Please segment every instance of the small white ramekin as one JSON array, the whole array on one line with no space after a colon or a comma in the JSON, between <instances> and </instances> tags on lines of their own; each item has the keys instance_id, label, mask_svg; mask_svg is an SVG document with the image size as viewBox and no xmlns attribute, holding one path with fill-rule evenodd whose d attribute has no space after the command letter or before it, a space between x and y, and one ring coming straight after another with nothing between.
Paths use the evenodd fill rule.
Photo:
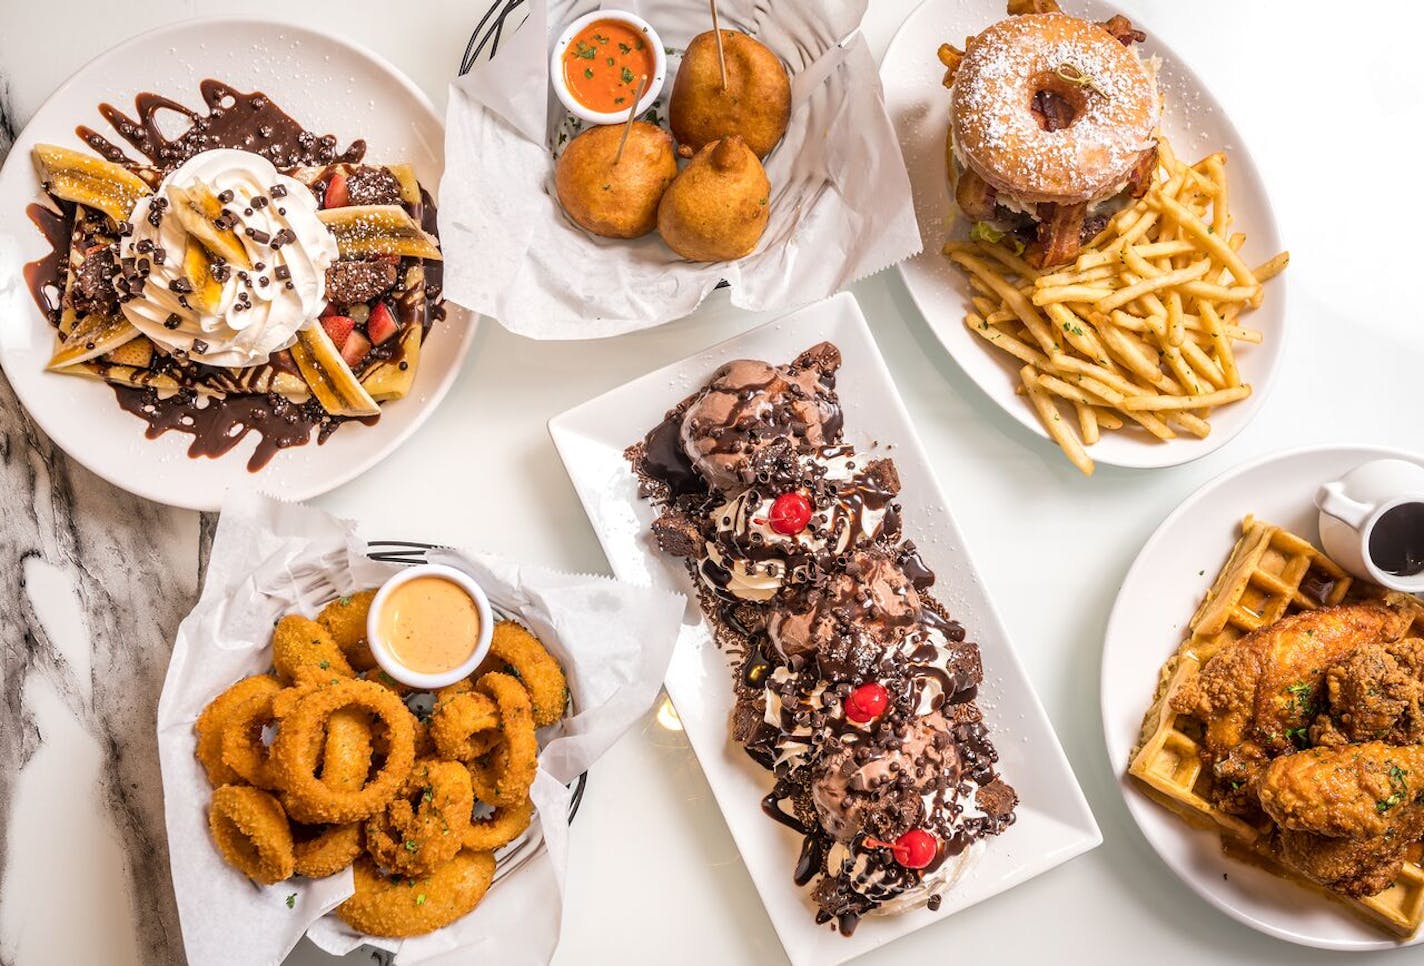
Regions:
<instances>
[{"instance_id":1,"label":"small white ramekin","mask_svg":"<svg viewBox=\"0 0 1424 966\"><path fill-rule=\"evenodd\" d=\"M420 690L432 690L444 687L470 675L487 656L490 648L494 619L488 599L482 588L467 574L455 568L439 564L425 564L405 568L385 582L378 590L369 609L367 623L367 640L373 655L382 670L397 681ZM380 615L386 600L394 589L415 579L426 576L434 576L449 580L465 590L475 603L480 620L479 638L471 655L457 667L441 674L421 673L406 666L397 659L381 636Z\"/></svg>"},{"instance_id":2,"label":"small white ramekin","mask_svg":"<svg viewBox=\"0 0 1424 966\"><path fill-rule=\"evenodd\" d=\"M666 53L659 35L649 23L634 13L613 9L598 9L574 20L564 29L554 47L550 62L550 82L560 100L568 111L585 122L596 125L607 125L623 123L629 118L626 110L615 112L598 112L590 110L575 99L566 83L563 66L563 54L577 33L590 23L601 20L611 20L623 22L644 34L654 49L654 76L650 78L648 88L638 103L635 114L643 115L660 95L665 81L667 66Z\"/></svg>"}]
</instances>

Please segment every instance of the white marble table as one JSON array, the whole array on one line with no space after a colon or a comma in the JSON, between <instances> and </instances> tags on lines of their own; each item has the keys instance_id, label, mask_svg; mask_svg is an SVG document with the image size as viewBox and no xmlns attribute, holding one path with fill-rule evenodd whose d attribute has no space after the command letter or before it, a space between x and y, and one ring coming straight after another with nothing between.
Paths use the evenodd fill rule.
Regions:
<instances>
[{"instance_id":1,"label":"white marble table","mask_svg":"<svg viewBox=\"0 0 1424 966\"><path fill-rule=\"evenodd\" d=\"M1282 378L1260 417L1233 443L1195 465L1146 473L1100 468L1095 479L1081 479L1055 451L991 406L941 350L891 271L855 287L993 593L1094 806L1107 841L1090 855L868 958L883 963L1005 956L1010 961L1310 963L1334 958L1261 937L1214 912L1168 873L1129 820L1102 745L1097 688L1101 636L1116 587L1137 549L1164 514L1207 477L1274 449L1333 440L1424 447L1418 416L1424 333L1413 184L1423 126L1416 43L1424 22L1417 6L1383 2L1284 5L1223 0L1152 4L1122 3L1194 65L1228 108L1263 168L1293 261L1286 282L1295 331ZM5 588L0 614L0 964L164 964L182 961L165 852L152 718L173 631L196 594L206 520L133 500L71 464L26 422L7 385L0 388L0 568ZM535 344L486 324L458 385L426 428L383 465L318 502L362 522L367 535L455 542L568 569L607 570L544 429L550 415L759 321L715 298L691 319L638 335L596 344ZM781 963L779 947L686 741L650 714L597 768L574 831L561 963ZM235 12L210 0L75 1L64 8L9 0L0 5L0 152L48 93L87 59L131 33L188 16ZM269 12L342 32L384 53L441 103L479 3L249 0L240 13ZM864 30L881 53L914 0L874 0ZM421 501L385 499L419 477ZM1374 963L1417 962L1418 950L1378 954ZM309 966L324 957L302 946L289 962Z\"/></svg>"}]
</instances>

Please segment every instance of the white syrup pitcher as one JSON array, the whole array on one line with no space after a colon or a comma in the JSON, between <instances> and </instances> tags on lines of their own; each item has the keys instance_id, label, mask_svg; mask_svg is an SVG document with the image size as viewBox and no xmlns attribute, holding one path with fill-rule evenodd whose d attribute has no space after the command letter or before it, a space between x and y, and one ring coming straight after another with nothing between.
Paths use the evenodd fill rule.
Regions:
<instances>
[{"instance_id":1,"label":"white syrup pitcher","mask_svg":"<svg viewBox=\"0 0 1424 966\"><path fill-rule=\"evenodd\" d=\"M1361 464L1339 480L1321 485L1314 498L1320 511L1319 526L1323 548L1327 554L1355 576L1392 589L1410 593L1424 593L1424 467L1406 460L1383 459Z\"/></svg>"}]
</instances>

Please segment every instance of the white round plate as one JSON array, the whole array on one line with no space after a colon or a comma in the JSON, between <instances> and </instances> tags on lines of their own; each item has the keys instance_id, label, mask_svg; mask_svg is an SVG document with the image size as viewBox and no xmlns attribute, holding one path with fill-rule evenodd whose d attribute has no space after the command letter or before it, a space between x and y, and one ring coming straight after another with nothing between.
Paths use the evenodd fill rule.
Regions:
<instances>
[{"instance_id":1,"label":"white round plate","mask_svg":"<svg viewBox=\"0 0 1424 966\"><path fill-rule=\"evenodd\" d=\"M941 41L961 45L964 38L1005 17L1004 0L926 0L906 20L887 49L881 68L886 107L895 126L909 173L924 250L898 267L911 296L932 331L965 373L995 402L1037 436L1049 438L1031 408L1017 394L1019 365L1010 357L987 346L962 324L970 294L965 278L940 252L949 236L964 237L967 227L948 190L944 143L949 119L949 93L942 85L944 70L935 53ZM1153 33L1151 23L1134 23L1149 35L1142 55L1161 57L1160 85L1166 99L1162 129L1180 155L1193 161L1220 148L1227 152L1234 224L1248 235L1243 255L1249 264L1257 264L1283 248L1260 175L1238 134L1202 81ZM1262 307L1247 315L1242 323L1265 332L1263 345L1238 344L1238 362L1245 382L1253 386L1251 398L1213 411L1211 433L1204 439L1183 435L1164 443L1143 432L1105 432L1088 454L1103 464L1141 468L1177 465L1208 455L1238 434L1262 406L1274 381L1286 332L1284 279L1271 283ZM1102 21L1121 11L1099 0L1082 0L1071 5L1074 14Z\"/></svg>"},{"instance_id":2,"label":"white round plate","mask_svg":"<svg viewBox=\"0 0 1424 966\"><path fill-rule=\"evenodd\" d=\"M1424 465L1424 455L1364 446L1326 446L1281 452L1250 463L1208 482L1166 518L1145 545L1126 576L1108 622L1101 671L1101 697L1107 752L1130 813L1164 862L1194 891L1232 918L1269 935L1301 945L1352 951L1388 949L1424 942L1424 932L1405 943L1396 942L1334 901L1256 867L1225 856L1217 832L1194 828L1147 796L1127 773L1131 753L1163 663L1182 641L1187 623L1235 544L1241 520L1248 514L1317 542L1317 513L1311 500L1318 485L1337 478L1361 463L1381 457L1402 458Z\"/></svg>"},{"instance_id":3,"label":"white round plate","mask_svg":"<svg viewBox=\"0 0 1424 966\"><path fill-rule=\"evenodd\" d=\"M31 300L20 266L45 254L47 247L26 216L25 207L43 196L30 157L32 145L45 142L84 148L74 131L80 123L108 133L97 106L107 101L131 113L135 94L151 90L201 110L200 81L211 76L245 90L262 90L308 129L336 135L342 145L360 137L368 142L368 160L412 163L422 184L434 194L443 168L443 125L428 98L391 64L359 46L304 28L265 20L209 19L188 21L130 39L90 62L48 99L16 141L0 176L0 364L32 418L69 456L117 486L157 502L199 510L217 510L227 492L252 489L285 500L306 500L347 482L388 455L428 417L452 383L473 340L477 317L447 302L448 318L433 328L424 346L420 368L410 395L384 406L377 425L347 424L320 446L316 441L278 452L264 469L252 474L245 466L257 443L253 434L221 459L191 458L186 453L192 437L172 431L153 441L145 438L146 423L120 408L110 387L100 382L48 372L45 367L53 348L53 329Z\"/></svg>"}]
</instances>

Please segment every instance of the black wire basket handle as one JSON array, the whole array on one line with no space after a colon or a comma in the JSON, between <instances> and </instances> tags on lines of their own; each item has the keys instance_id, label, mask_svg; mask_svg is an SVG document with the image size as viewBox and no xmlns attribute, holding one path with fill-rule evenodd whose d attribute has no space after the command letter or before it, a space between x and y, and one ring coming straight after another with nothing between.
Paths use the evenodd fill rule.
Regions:
<instances>
[{"instance_id":1,"label":"black wire basket handle","mask_svg":"<svg viewBox=\"0 0 1424 966\"><path fill-rule=\"evenodd\" d=\"M496 55L510 16L526 5L524 0L494 0L481 17L476 26L468 43L461 61L458 73L462 75L467 74L481 57L492 60ZM510 25L511 30L517 29L523 21L521 16L527 16L527 10Z\"/></svg>"}]
</instances>

